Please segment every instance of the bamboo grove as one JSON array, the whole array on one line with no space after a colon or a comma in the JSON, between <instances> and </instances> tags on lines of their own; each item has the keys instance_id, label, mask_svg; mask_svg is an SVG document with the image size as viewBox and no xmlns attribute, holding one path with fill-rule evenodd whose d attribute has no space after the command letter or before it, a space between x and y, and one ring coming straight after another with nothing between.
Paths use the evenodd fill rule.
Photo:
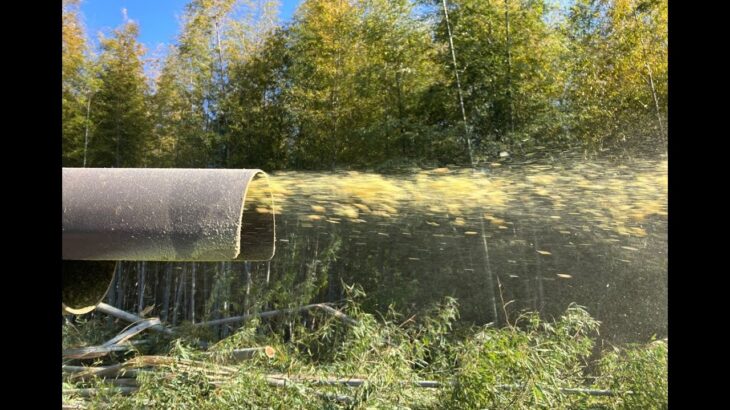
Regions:
<instances>
[{"instance_id":1,"label":"bamboo grove","mask_svg":"<svg viewBox=\"0 0 730 410\"><path fill-rule=\"evenodd\" d=\"M62 69L63 166L126 167L213 167L283 169L368 168L402 164L439 164L489 161L503 151L520 154L544 147L665 149L667 137L667 1L663 0L579 0L568 2L528 0L303 0L292 20L281 24L277 19L278 1L193 0L186 6L178 36L166 50L150 53L137 39L140 27L126 16L110 36L99 39L99 48L92 47L84 28L78 0L63 1Z\"/></svg>"}]
</instances>

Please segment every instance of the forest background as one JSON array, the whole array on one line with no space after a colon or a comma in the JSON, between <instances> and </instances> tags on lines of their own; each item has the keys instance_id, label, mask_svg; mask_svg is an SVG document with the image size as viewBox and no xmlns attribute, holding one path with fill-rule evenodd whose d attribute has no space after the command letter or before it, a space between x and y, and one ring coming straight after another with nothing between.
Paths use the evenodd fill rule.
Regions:
<instances>
[{"instance_id":1,"label":"forest background","mask_svg":"<svg viewBox=\"0 0 730 410\"><path fill-rule=\"evenodd\" d=\"M476 164L507 154L515 155L576 149L586 152L665 152L667 139L667 2L660 0L495 1L469 0L304 0L288 22L278 22L279 1L193 0L186 5L176 41L156 59L138 41L140 26L125 16L119 26L93 48L81 19L79 0L63 0L63 165L70 167L192 167L286 169L389 169L404 165L427 166Z\"/></svg>"}]
</instances>

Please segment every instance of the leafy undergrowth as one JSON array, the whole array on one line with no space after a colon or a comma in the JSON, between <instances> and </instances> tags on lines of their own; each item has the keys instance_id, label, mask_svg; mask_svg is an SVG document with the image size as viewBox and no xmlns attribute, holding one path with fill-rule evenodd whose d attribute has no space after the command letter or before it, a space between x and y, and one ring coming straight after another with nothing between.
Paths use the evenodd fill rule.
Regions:
<instances>
[{"instance_id":1,"label":"leafy undergrowth","mask_svg":"<svg viewBox=\"0 0 730 410\"><path fill-rule=\"evenodd\" d=\"M313 312L276 321L251 320L232 335L202 351L198 347L200 332L182 332L155 356L133 354L125 358L137 368L134 394L123 395L108 387L114 379L95 378L75 382L67 376L64 386L64 403L81 403L76 389L95 388L95 394L83 401L85 408L176 408L185 409L262 408L341 409L387 408L434 409L450 408L467 409L478 408L503 409L632 408L655 409L667 408L667 340L612 348L595 359L591 356L599 324L581 307L573 305L559 318L546 322L533 313L523 315L513 324L503 328L485 327L460 329L454 327L458 312L456 300L448 298L423 318L405 318L392 311L380 318L362 311L355 300L364 295L356 289L351 289L351 297L342 311L357 323L349 324L334 316ZM234 364L226 362L227 354L234 349L266 345L273 347L276 352L272 358L262 355ZM89 321L82 324L99 331L99 324ZM351 387L343 383L343 379L358 384Z\"/></svg>"}]
</instances>

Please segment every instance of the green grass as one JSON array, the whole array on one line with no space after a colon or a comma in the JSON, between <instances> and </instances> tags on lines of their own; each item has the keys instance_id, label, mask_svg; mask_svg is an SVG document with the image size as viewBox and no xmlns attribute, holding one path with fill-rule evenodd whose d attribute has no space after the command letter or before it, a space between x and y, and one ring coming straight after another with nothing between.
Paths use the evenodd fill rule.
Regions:
<instances>
[{"instance_id":1,"label":"green grass","mask_svg":"<svg viewBox=\"0 0 730 410\"><path fill-rule=\"evenodd\" d=\"M350 298L343 311L359 323L353 326L321 313L311 313L305 321L301 315L270 322L249 321L233 335L216 343L205 353L194 347L200 335L190 332L168 343L159 353L175 359L137 376L138 392L129 396L120 396L108 391L85 403L92 408L159 408L222 409L226 408L379 409L469 409L483 408L498 409L667 408L667 341L654 341L646 344L614 347L596 357L592 354L599 324L582 307L571 305L562 316L552 321L543 321L534 313L524 314L516 323L503 328L485 327L455 328L458 311L456 300L447 298L424 317L405 318L392 310L380 317L361 311L357 302L363 295L358 289L350 288ZM274 358L260 357L234 365L221 365L219 358L232 348L272 345L277 352ZM64 330L64 335L78 343L81 335L92 337L104 327L91 320L75 325L89 330ZM313 379L357 377L368 381L357 387L315 384ZM568 393L567 388L610 389L615 396L596 396ZM66 382L63 389L104 386L102 379L78 383ZM267 375L290 378L286 386L273 386L267 382ZM440 388L420 388L413 382L432 379L441 383ZM76 399L64 393L65 403Z\"/></svg>"}]
</instances>

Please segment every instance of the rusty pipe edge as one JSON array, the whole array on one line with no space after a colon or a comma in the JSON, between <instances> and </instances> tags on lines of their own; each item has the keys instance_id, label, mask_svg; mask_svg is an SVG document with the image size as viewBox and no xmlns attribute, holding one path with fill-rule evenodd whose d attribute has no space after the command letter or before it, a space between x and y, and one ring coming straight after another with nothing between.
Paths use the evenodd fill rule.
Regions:
<instances>
[{"instance_id":1,"label":"rusty pipe edge","mask_svg":"<svg viewBox=\"0 0 730 410\"><path fill-rule=\"evenodd\" d=\"M275 221L273 197L266 172L256 169L182 169L64 168L62 173L63 193L62 254L64 260L107 261L127 260L138 261L250 261L271 260L275 251Z\"/></svg>"}]
</instances>

